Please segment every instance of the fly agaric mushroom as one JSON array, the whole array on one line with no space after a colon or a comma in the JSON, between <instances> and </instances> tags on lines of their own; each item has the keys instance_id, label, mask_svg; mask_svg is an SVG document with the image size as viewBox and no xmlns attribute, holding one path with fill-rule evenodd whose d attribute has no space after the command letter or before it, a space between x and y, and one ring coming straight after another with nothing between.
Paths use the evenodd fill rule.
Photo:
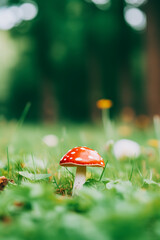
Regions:
<instances>
[{"instance_id":1,"label":"fly agaric mushroom","mask_svg":"<svg viewBox=\"0 0 160 240\"><path fill-rule=\"evenodd\" d=\"M86 178L86 167L105 167L105 164L101 156L95 151L94 150L87 147L75 147L67 152L62 158L60 162L60 165L66 167L77 167L75 179L73 189L73 195L75 194L76 190L82 189L81 188L85 182Z\"/></svg>"}]
</instances>

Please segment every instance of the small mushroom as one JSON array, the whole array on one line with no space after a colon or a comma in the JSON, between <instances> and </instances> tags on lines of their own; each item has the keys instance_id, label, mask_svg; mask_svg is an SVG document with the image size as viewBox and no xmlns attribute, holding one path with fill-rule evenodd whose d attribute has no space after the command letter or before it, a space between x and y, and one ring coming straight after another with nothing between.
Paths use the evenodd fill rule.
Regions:
<instances>
[{"instance_id":1,"label":"small mushroom","mask_svg":"<svg viewBox=\"0 0 160 240\"><path fill-rule=\"evenodd\" d=\"M105 167L105 165L104 161L100 155L95 151L94 150L87 147L75 147L67 152L62 158L60 162L60 165L66 167L77 167L75 179L73 188L72 195L75 195L76 191L82 188L82 187L86 180L86 167Z\"/></svg>"}]
</instances>

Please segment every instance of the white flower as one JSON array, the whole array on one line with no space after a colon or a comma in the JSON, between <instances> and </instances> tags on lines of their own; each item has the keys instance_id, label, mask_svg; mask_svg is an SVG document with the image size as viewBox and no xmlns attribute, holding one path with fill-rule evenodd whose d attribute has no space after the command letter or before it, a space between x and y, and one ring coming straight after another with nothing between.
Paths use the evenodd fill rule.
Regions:
<instances>
[{"instance_id":1,"label":"white flower","mask_svg":"<svg viewBox=\"0 0 160 240\"><path fill-rule=\"evenodd\" d=\"M120 139L122 140L117 141L114 146L113 150L114 154L115 155L117 159L126 158L124 157L134 158L139 156L140 154L140 148L139 144L133 141L125 139Z\"/></svg>"},{"instance_id":2,"label":"white flower","mask_svg":"<svg viewBox=\"0 0 160 240\"><path fill-rule=\"evenodd\" d=\"M44 136L42 140L46 145L50 147L54 147L58 145L58 140L57 136L51 134L49 135Z\"/></svg>"}]
</instances>

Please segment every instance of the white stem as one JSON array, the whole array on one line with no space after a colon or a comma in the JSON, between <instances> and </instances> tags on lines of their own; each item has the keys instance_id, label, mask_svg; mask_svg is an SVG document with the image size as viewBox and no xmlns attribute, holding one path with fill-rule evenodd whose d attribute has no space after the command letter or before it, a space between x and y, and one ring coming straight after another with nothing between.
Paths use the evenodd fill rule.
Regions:
<instances>
[{"instance_id":1,"label":"white stem","mask_svg":"<svg viewBox=\"0 0 160 240\"><path fill-rule=\"evenodd\" d=\"M72 193L73 197L79 189L81 189L86 180L86 166L77 166L76 174L73 187Z\"/></svg>"}]
</instances>

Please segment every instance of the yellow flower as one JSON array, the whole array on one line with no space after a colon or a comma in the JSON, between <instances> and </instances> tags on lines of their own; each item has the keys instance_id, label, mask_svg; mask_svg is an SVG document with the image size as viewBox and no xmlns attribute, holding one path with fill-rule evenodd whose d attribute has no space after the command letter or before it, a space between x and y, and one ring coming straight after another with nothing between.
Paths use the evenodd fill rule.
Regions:
<instances>
[{"instance_id":1,"label":"yellow flower","mask_svg":"<svg viewBox=\"0 0 160 240\"><path fill-rule=\"evenodd\" d=\"M111 100L107 99L101 99L97 101L96 104L99 109L107 109L111 108L113 104Z\"/></svg>"},{"instance_id":2,"label":"yellow flower","mask_svg":"<svg viewBox=\"0 0 160 240\"><path fill-rule=\"evenodd\" d=\"M149 140L148 141L148 145L152 147L158 148L159 142L157 139L151 139Z\"/></svg>"}]
</instances>

